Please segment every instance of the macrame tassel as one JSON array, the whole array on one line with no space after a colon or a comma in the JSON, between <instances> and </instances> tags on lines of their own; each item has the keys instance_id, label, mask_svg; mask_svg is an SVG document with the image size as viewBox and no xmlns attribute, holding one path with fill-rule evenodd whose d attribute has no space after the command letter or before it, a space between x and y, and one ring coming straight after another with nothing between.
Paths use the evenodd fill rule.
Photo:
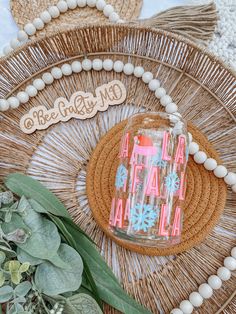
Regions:
<instances>
[{"instance_id":1,"label":"macrame tassel","mask_svg":"<svg viewBox=\"0 0 236 314\"><path fill-rule=\"evenodd\" d=\"M179 34L189 38L195 41L205 42L211 39L215 30L218 18L215 4L213 2L205 5L193 6L180 6L172 8L157 14L148 19L144 19L140 21L142 25L161 29Z\"/></svg>"}]
</instances>

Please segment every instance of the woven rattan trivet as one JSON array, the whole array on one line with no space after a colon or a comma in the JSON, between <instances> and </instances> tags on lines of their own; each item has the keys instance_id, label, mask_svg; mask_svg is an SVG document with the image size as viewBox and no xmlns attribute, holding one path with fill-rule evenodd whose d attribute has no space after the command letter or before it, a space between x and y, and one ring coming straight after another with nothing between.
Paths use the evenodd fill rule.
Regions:
<instances>
[{"instance_id":1,"label":"woven rattan trivet","mask_svg":"<svg viewBox=\"0 0 236 314\"><path fill-rule=\"evenodd\" d=\"M88 6L84 8L78 8L74 10L68 10L67 14L62 14L59 18L55 19L50 23L41 31L37 32L37 36L41 36L48 35L56 31L64 30L75 26L79 26L83 24L90 24L98 23L102 24L110 22L103 14L94 8L89 8ZM14 18L17 24L22 27L28 22L32 21L34 18L38 17L40 13L47 9L49 6L57 4L58 0L39 0L35 1L29 0L11 0L11 10ZM139 16L142 6L143 0L108 0L106 4L111 4L122 19L127 20L131 20L135 19Z\"/></svg>"},{"instance_id":2,"label":"woven rattan trivet","mask_svg":"<svg viewBox=\"0 0 236 314\"><path fill-rule=\"evenodd\" d=\"M118 124L109 131L101 140L95 149L89 163L87 178L87 190L89 202L95 219L98 224L107 235L120 245L130 250L147 255L173 255L187 250L203 241L218 221L220 215L224 208L226 197L226 186L223 180L217 179L212 172L208 172L202 165L197 165L190 156L188 167L188 185L184 211L184 228L182 238L182 242L178 245L167 248L159 248L136 246L129 242L116 238L110 231L108 225L111 202L118 159L119 144L122 135L123 129L127 122L127 120ZM219 161L219 157L204 135L191 124L187 127L193 135L194 139L199 143L201 148L211 156Z\"/></svg>"}]
</instances>

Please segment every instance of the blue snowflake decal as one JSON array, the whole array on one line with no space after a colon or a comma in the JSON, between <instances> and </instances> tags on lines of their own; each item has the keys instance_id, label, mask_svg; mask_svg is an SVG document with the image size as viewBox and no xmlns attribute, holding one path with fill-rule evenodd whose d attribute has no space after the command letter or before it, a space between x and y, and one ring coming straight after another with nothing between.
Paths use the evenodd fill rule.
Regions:
<instances>
[{"instance_id":1,"label":"blue snowflake decal","mask_svg":"<svg viewBox=\"0 0 236 314\"><path fill-rule=\"evenodd\" d=\"M115 183L116 188L120 188L124 186L125 182L127 179L127 174L128 176L127 170L124 165L119 165L118 169L117 170L116 176Z\"/></svg>"},{"instance_id":2,"label":"blue snowflake decal","mask_svg":"<svg viewBox=\"0 0 236 314\"><path fill-rule=\"evenodd\" d=\"M132 226L135 231L142 231L147 232L149 228L154 226L157 218L157 214L156 211L153 210L153 206L148 204L140 205L142 204L136 204L131 210L130 215L130 219Z\"/></svg>"},{"instance_id":3,"label":"blue snowflake decal","mask_svg":"<svg viewBox=\"0 0 236 314\"><path fill-rule=\"evenodd\" d=\"M172 193L176 192L179 189L180 185L180 180L177 174L175 173L177 172L173 172L169 174L168 175L165 179L165 184L167 188L168 191Z\"/></svg>"},{"instance_id":4,"label":"blue snowflake decal","mask_svg":"<svg viewBox=\"0 0 236 314\"><path fill-rule=\"evenodd\" d=\"M162 159L162 152L161 150L158 154L152 157L151 162L153 166L158 166L160 168L165 168L167 165L167 161L163 160Z\"/></svg>"}]
</instances>

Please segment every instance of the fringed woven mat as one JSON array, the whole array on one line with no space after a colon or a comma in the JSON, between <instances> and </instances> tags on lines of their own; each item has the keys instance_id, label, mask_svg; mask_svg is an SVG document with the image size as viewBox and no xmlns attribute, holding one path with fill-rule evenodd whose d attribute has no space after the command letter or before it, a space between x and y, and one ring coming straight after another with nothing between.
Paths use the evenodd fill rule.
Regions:
<instances>
[{"instance_id":1,"label":"fringed woven mat","mask_svg":"<svg viewBox=\"0 0 236 314\"><path fill-rule=\"evenodd\" d=\"M0 133L0 146L1 180L10 172L24 172L39 180L49 188L62 200L77 223L93 238L102 254L128 292L145 305L154 313L168 313L210 276L215 273L236 242L235 225L236 221L235 202L235 195L228 189L225 209L217 225L201 244L181 254L165 257L151 257L135 253L120 247L107 237L93 219L86 192L86 182L87 166L92 153L100 139L115 125L136 112L146 110L163 110L153 94L141 80L112 72L94 71L77 74L57 80L24 105L15 110L1 114ZM36 77L49 70L56 64L60 64L84 57L85 53L90 57L121 59L125 62L129 61L137 65L142 65L147 70L151 70L178 105L184 118L191 121L210 141L229 170L236 172L235 156L236 136L235 77L220 61L207 54L192 43L180 37L158 30L121 26L99 26L95 27L78 29L56 35L28 45L17 51L11 56L0 61L0 96L14 95ZM19 120L31 107L43 104L50 108L59 96L70 97L73 92L80 90L94 92L94 88L115 78L121 80L128 89L127 104L113 107L89 120L81 121L73 119L66 123L60 123L44 131L38 131L31 135L24 135L19 127ZM223 312L232 314L235 307L233 296L236 286L235 273L232 278L223 284L223 288L216 291L211 299L205 301L197 313L204 314L215 314L223 304L227 309ZM115 313L107 307L105 313Z\"/></svg>"}]
</instances>

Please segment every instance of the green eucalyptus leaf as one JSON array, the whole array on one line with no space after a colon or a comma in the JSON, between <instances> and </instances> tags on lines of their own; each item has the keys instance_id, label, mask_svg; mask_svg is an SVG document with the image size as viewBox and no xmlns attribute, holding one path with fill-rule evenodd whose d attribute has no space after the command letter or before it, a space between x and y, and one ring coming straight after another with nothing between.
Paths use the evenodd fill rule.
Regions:
<instances>
[{"instance_id":1,"label":"green eucalyptus leaf","mask_svg":"<svg viewBox=\"0 0 236 314\"><path fill-rule=\"evenodd\" d=\"M11 286L7 285L0 288L0 303L4 303L10 300L13 296L13 288Z\"/></svg>"},{"instance_id":2,"label":"green eucalyptus leaf","mask_svg":"<svg viewBox=\"0 0 236 314\"><path fill-rule=\"evenodd\" d=\"M33 266L41 264L44 260L42 259L37 258L30 255L23 250L21 248L17 247L17 257L18 259L21 263L28 262Z\"/></svg>"},{"instance_id":3,"label":"green eucalyptus leaf","mask_svg":"<svg viewBox=\"0 0 236 314\"><path fill-rule=\"evenodd\" d=\"M14 213L12 213L12 218L10 222L8 223L4 222L1 226L4 233L4 237L9 241L17 243L17 242L21 243L26 241L30 234L30 230L24 222L22 218L18 214Z\"/></svg>"},{"instance_id":4,"label":"green eucalyptus leaf","mask_svg":"<svg viewBox=\"0 0 236 314\"><path fill-rule=\"evenodd\" d=\"M0 250L7 251L5 252L12 253L9 255L15 256L16 256L16 255L15 251L6 246L2 245L0 245Z\"/></svg>"},{"instance_id":5,"label":"green eucalyptus leaf","mask_svg":"<svg viewBox=\"0 0 236 314\"><path fill-rule=\"evenodd\" d=\"M62 260L70 266L70 269L62 269L57 267L53 265L49 262L45 262L39 265L36 270L35 277L35 284L39 290L41 292L49 296L52 296L64 293L70 291L76 291L80 286L82 279L83 264L80 255L72 248L66 244L61 244L61 245L58 251L58 254Z\"/></svg>"},{"instance_id":6,"label":"green eucalyptus leaf","mask_svg":"<svg viewBox=\"0 0 236 314\"><path fill-rule=\"evenodd\" d=\"M4 221L7 223L9 223L11 220L12 216L12 212L10 210L5 213Z\"/></svg>"},{"instance_id":7,"label":"green eucalyptus leaf","mask_svg":"<svg viewBox=\"0 0 236 314\"><path fill-rule=\"evenodd\" d=\"M37 258L49 260L54 256L55 256L58 249L60 245L61 239L56 226L49 220L43 217L39 214L32 211L31 214L27 215L24 219L25 223L31 228L32 232L30 237L25 243L21 244L16 244L23 250L30 255Z\"/></svg>"},{"instance_id":8,"label":"green eucalyptus leaf","mask_svg":"<svg viewBox=\"0 0 236 314\"><path fill-rule=\"evenodd\" d=\"M6 254L2 251L0 251L0 265L4 262L6 258Z\"/></svg>"},{"instance_id":9,"label":"green eucalyptus leaf","mask_svg":"<svg viewBox=\"0 0 236 314\"><path fill-rule=\"evenodd\" d=\"M8 310L7 314L19 314L24 313L24 309L22 305L18 303L14 303L11 307L9 311Z\"/></svg>"},{"instance_id":10,"label":"green eucalyptus leaf","mask_svg":"<svg viewBox=\"0 0 236 314\"><path fill-rule=\"evenodd\" d=\"M66 299L66 303L64 308L64 312L68 314L100 314L104 313L101 310L99 306L96 302L90 295L82 293L80 293Z\"/></svg>"},{"instance_id":11,"label":"green eucalyptus leaf","mask_svg":"<svg viewBox=\"0 0 236 314\"><path fill-rule=\"evenodd\" d=\"M58 254L55 255L48 259L51 263L60 268L65 269L70 269L70 267L67 263L62 260Z\"/></svg>"},{"instance_id":12,"label":"green eucalyptus leaf","mask_svg":"<svg viewBox=\"0 0 236 314\"><path fill-rule=\"evenodd\" d=\"M5 279L6 279L3 271L0 271L0 287L3 286L4 282L5 284Z\"/></svg>"},{"instance_id":13,"label":"green eucalyptus leaf","mask_svg":"<svg viewBox=\"0 0 236 314\"><path fill-rule=\"evenodd\" d=\"M23 195L20 200L17 207L17 211L21 213L23 213L28 210L31 206L30 204L24 195Z\"/></svg>"},{"instance_id":14,"label":"green eucalyptus leaf","mask_svg":"<svg viewBox=\"0 0 236 314\"><path fill-rule=\"evenodd\" d=\"M20 297L22 297L26 296L31 289L32 287L31 283L29 281L25 281L23 282L18 285L17 286L14 291L15 291L15 294Z\"/></svg>"},{"instance_id":15,"label":"green eucalyptus leaf","mask_svg":"<svg viewBox=\"0 0 236 314\"><path fill-rule=\"evenodd\" d=\"M20 266L19 271L22 273L27 272L30 266L30 263L29 262L25 262Z\"/></svg>"},{"instance_id":16,"label":"green eucalyptus leaf","mask_svg":"<svg viewBox=\"0 0 236 314\"><path fill-rule=\"evenodd\" d=\"M63 205L55 196L55 195L46 188L40 183L32 178L19 173L10 174L5 181L5 185L14 193L19 196L25 196L28 198L32 198L36 201L42 206L49 212L57 216L66 217L70 218L69 214Z\"/></svg>"},{"instance_id":17,"label":"green eucalyptus leaf","mask_svg":"<svg viewBox=\"0 0 236 314\"><path fill-rule=\"evenodd\" d=\"M48 211L36 201L34 199L30 199L28 200L31 206L37 213L46 214L48 213Z\"/></svg>"}]
</instances>

